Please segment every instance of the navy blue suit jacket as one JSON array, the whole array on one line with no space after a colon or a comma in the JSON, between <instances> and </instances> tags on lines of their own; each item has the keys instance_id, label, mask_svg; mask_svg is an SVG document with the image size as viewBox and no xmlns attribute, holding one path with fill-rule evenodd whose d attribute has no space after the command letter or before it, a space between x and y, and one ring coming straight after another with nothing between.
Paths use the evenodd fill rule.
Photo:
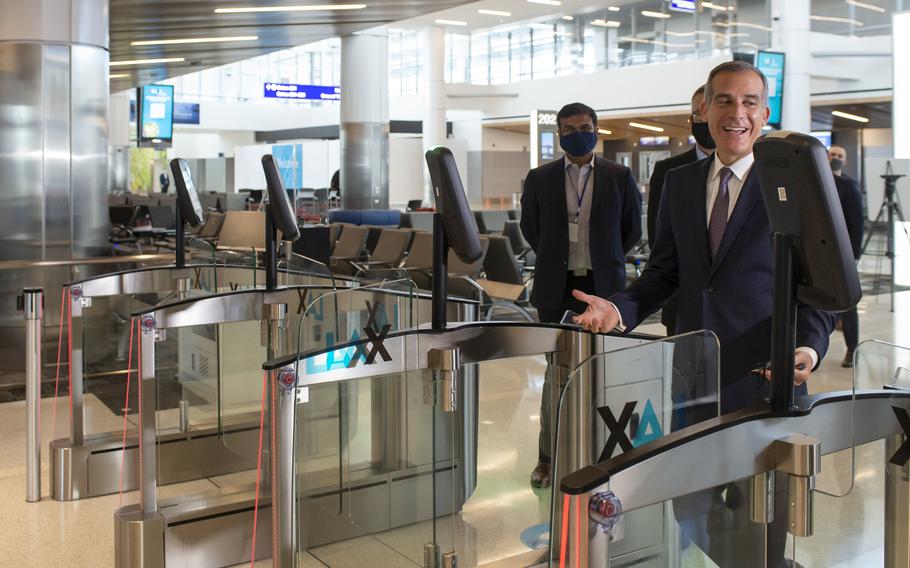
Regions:
<instances>
[{"instance_id":1,"label":"navy blue suit jacket","mask_svg":"<svg viewBox=\"0 0 910 568\"><path fill-rule=\"evenodd\" d=\"M628 329L632 329L661 306L675 291L680 296L676 332L681 333L703 329L712 330L720 340L722 412L730 412L762 400L768 393L768 382L763 378L750 375L749 371L770 358L773 275L773 255L770 226L762 199L757 173L752 169L746 179L729 221L716 258L711 260L707 232L706 193L707 179L715 157L668 171L660 206L657 236L646 268L641 277L624 291L608 298L617 306ZM813 348L822 360L835 319L827 312L801 306L798 310L797 345ZM805 394L807 388L802 384L796 394Z\"/></svg>"},{"instance_id":2,"label":"navy blue suit jacket","mask_svg":"<svg viewBox=\"0 0 910 568\"><path fill-rule=\"evenodd\" d=\"M520 225L525 238L536 253L535 277L531 297L531 303L539 309L556 310L562 305L565 292L568 268L568 211L566 201L564 158L560 158L530 170L525 180L521 201L522 208ZM589 226L589 244L596 295L604 297L625 288L625 255L641 239L641 196L629 168L596 155L594 163L592 205Z\"/></svg>"}]
</instances>

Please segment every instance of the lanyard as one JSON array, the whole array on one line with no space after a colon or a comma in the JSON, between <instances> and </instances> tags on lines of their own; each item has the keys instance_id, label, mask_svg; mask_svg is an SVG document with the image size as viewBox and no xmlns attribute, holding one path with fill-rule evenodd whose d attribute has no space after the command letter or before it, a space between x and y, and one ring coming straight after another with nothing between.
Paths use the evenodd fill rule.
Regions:
<instances>
[{"instance_id":1,"label":"lanyard","mask_svg":"<svg viewBox=\"0 0 910 568\"><path fill-rule=\"evenodd\" d=\"M578 189L578 179L575 180L575 191L577 199L577 207L575 215L576 223L579 217L582 204L587 188L588 182L593 171L593 166L590 166L582 184L582 189L580 195Z\"/></svg>"}]
</instances>

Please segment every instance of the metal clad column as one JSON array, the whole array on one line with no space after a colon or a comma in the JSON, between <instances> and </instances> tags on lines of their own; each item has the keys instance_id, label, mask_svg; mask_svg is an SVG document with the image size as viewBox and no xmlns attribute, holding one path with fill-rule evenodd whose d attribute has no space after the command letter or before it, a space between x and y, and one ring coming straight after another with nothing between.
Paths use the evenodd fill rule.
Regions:
<instances>
[{"instance_id":1,"label":"metal clad column","mask_svg":"<svg viewBox=\"0 0 910 568\"><path fill-rule=\"evenodd\" d=\"M27 415L26 498L27 502L36 502L41 500L41 492L40 471L41 467L40 452L41 437L40 418L42 367L42 350L43 291L39 288L24 289L24 302L23 306L26 320L26 405Z\"/></svg>"},{"instance_id":2,"label":"metal clad column","mask_svg":"<svg viewBox=\"0 0 910 568\"><path fill-rule=\"evenodd\" d=\"M431 147L445 144L447 136L445 89L444 76L445 52L445 29L438 26L430 26L423 29L420 34L421 49L424 60L423 102L424 106L422 129L424 151ZM434 202L428 168L424 167L424 189L422 198L425 205L431 206Z\"/></svg>"},{"instance_id":3,"label":"metal clad column","mask_svg":"<svg viewBox=\"0 0 910 568\"><path fill-rule=\"evenodd\" d=\"M807 48L810 26L810 0L777 0L772 4L774 11L780 14L780 19L772 22L774 35L774 47L786 53L781 121L782 129L808 133L811 129L810 76L809 72L811 53Z\"/></svg>"},{"instance_id":4,"label":"metal clad column","mask_svg":"<svg viewBox=\"0 0 910 568\"><path fill-rule=\"evenodd\" d=\"M373 35L359 34L342 37L340 140L341 152L340 175L341 196L343 207L347 209L384 209L389 207L388 165L389 158L388 83L388 39L386 35Z\"/></svg>"},{"instance_id":5,"label":"metal clad column","mask_svg":"<svg viewBox=\"0 0 910 568\"><path fill-rule=\"evenodd\" d=\"M107 114L109 93L108 0L0 0L0 162L4 185L0 197L0 224L4 229L0 260L58 260L97 255L106 251L109 222L107 212L108 119ZM19 353L23 338L21 316L15 313L13 298L24 284L54 291L71 278L70 267L55 269L8 271L0 272L0 340ZM55 294L48 295L48 313L60 314ZM24 360L12 361L13 373L24 371ZM56 322L47 320L48 328Z\"/></svg>"}]
</instances>

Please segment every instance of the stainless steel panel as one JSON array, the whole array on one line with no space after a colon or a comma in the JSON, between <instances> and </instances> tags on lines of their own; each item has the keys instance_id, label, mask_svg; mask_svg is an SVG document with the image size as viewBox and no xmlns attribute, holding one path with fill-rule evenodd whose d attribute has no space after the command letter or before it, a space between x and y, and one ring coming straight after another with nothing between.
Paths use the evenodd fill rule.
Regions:
<instances>
[{"instance_id":1,"label":"stainless steel panel","mask_svg":"<svg viewBox=\"0 0 910 568\"><path fill-rule=\"evenodd\" d=\"M71 5L70 9L71 27L70 35L73 42L95 46L106 49L109 45L109 0L63 0Z\"/></svg>"},{"instance_id":2,"label":"stainless steel panel","mask_svg":"<svg viewBox=\"0 0 910 568\"><path fill-rule=\"evenodd\" d=\"M43 159L43 189L44 193L41 252L30 257L45 260L56 260L72 258L71 250L70 141L70 50L68 46L48 45L44 48L44 64L41 91L37 95L41 97L44 120L42 126L44 154Z\"/></svg>"},{"instance_id":3,"label":"stainless steel panel","mask_svg":"<svg viewBox=\"0 0 910 568\"><path fill-rule=\"evenodd\" d=\"M165 538L166 522L164 516L159 513L144 514L135 506L128 506L115 512L114 518L115 530L115 568L163 568L165 564Z\"/></svg>"},{"instance_id":4,"label":"stainless steel panel","mask_svg":"<svg viewBox=\"0 0 910 568\"><path fill-rule=\"evenodd\" d=\"M96 256L107 250L107 236L110 226L107 210L108 142L108 90L109 56L106 50L95 47L76 45L71 47L71 78L73 87L71 91L71 163L72 235L73 241L72 252L73 256Z\"/></svg>"},{"instance_id":5,"label":"stainless steel panel","mask_svg":"<svg viewBox=\"0 0 910 568\"><path fill-rule=\"evenodd\" d=\"M343 207L350 209L385 209L389 207L389 185L388 175L389 153L389 123L371 122L343 122L341 126L340 134L341 150L341 165L340 178Z\"/></svg>"},{"instance_id":6,"label":"stainless steel panel","mask_svg":"<svg viewBox=\"0 0 910 568\"><path fill-rule=\"evenodd\" d=\"M3 229L0 239L0 260L25 260L41 258L43 203L43 130L42 126L43 112L41 94L43 88L42 71L44 64L44 48L39 44L0 44L0 169L3 173L3 190L0 194L0 225ZM9 317L14 308L5 297L2 315ZM4 280L3 291L8 293L12 287L7 281L15 276L0 275Z\"/></svg>"}]
</instances>

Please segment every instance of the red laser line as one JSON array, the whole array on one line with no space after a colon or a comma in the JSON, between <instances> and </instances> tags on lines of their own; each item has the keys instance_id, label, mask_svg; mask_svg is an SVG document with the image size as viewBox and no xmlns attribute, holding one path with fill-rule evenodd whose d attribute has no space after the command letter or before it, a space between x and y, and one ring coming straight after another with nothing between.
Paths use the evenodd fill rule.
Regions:
<instances>
[{"instance_id":1,"label":"red laser line","mask_svg":"<svg viewBox=\"0 0 910 568\"><path fill-rule=\"evenodd\" d=\"M564 495L564 499L562 517L560 537L560 568L565 568L566 564L566 559L568 540L568 525L570 509L570 495Z\"/></svg>"}]
</instances>

